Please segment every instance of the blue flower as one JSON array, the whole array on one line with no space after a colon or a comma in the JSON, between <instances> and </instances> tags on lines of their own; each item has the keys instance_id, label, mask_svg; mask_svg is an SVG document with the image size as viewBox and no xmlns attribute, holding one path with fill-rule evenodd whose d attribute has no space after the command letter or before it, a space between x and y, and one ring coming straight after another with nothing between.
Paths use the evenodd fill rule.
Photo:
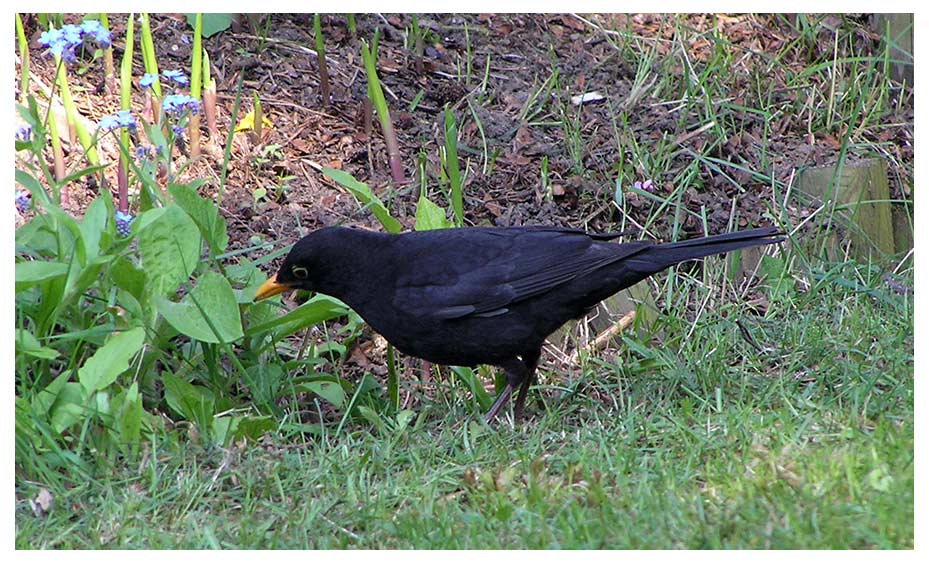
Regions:
<instances>
[{"instance_id":1,"label":"blue flower","mask_svg":"<svg viewBox=\"0 0 929 564\"><path fill-rule=\"evenodd\" d=\"M100 21L96 20L85 20L80 26L82 32L86 34L95 35L102 31L106 31L103 27Z\"/></svg>"},{"instance_id":2,"label":"blue flower","mask_svg":"<svg viewBox=\"0 0 929 564\"><path fill-rule=\"evenodd\" d=\"M152 161L160 155L162 150L161 146L141 145L135 148L135 152L136 158L141 161Z\"/></svg>"},{"instance_id":3,"label":"blue flower","mask_svg":"<svg viewBox=\"0 0 929 564\"><path fill-rule=\"evenodd\" d=\"M189 113L195 114L199 112L200 108L200 102L186 95L174 94L165 97L162 103L165 113L174 117L181 117Z\"/></svg>"},{"instance_id":4,"label":"blue flower","mask_svg":"<svg viewBox=\"0 0 929 564\"><path fill-rule=\"evenodd\" d=\"M184 126L176 125L172 125L172 130L176 136L182 136L184 132L185 128Z\"/></svg>"},{"instance_id":5,"label":"blue flower","mask_svg":"<svg viewBox=\"0 0 929 564\"><path fill-rule=\"evenodd\" d=\"M100 21L94 20L88 20L82 23L81 28L84 34L93 36L99 47L105 49L111 46L111 36L110 31L104 28Z\"/></svg>"},{"instance_id":6,"label":"blue flower","mask_svg":"<svg viewBox=\"0 0 929 564\"><path fill-rule=\"evenodd\" d=\"M80 32L78 32L75 38L74 26L69 27L65 25L65 28L59 29L53 29L43 32L40 36L39 43L49 48L50 53L68 62L72 62L76 60L74 49L81 44Z\"/></svg>"},{"instance_id":7,"label":"blue flower","mask_svg":"<svg viewBox=\"0 0 929 564\"><path fill-rule=\"evenodd\" d=\"M105 116L101 119L97 126L104 131L109 131L123 127L133 128L137 125L129 110L120 110L114 114Z\"/></svg>"},{"instance_id":8,"label":"blue flower","mask_svg":"<svg viewBox=\"0 0 929 564\"><path fill-rule=\"evenodd\" d=\"M60 30L54 29L50 30L44 31L42 32L38 41L40 45L50 47L54 44L65 41Z\"/></svg>"},{"instance_id":9,"label":"blue flower","mask_svg":"<svg viewBox=\"0 0 929 564\"><path fill-rule=\"evenodd\" d=\"M181 71L173 70L167 70L162 72L162 76L176 83L183 85L189 85L189 79Z\"/></svg>"},{"instance_id":10,"label":"blue flower","mask_svg":"<svg viewBox=\"0 0 929 564\"><path fill-rule=\"evenodd\" d=\"M159 75L156 73L145 73L139 82L139 86L143 89L150 88L158 78Z\"/></svg>"},{"instance_id":11,"label":"blue flower","mask_svg":"<svg viewBox=\"0 0 929 564\"><path fill-rule=\"evenodd\" d=\"M98 124L98 128L105 131L109 131L114 129L118 129L120 126L117 119L116 115L107 115L100 120Z\"/></svg>"},{"instance_id":12,"label":"blue flower","mask_svg":"<svg viewBox=\"0 0 929 564\"><path fill-rule=\"evenodd\" d=\"M18 127L15 133L15 141L28 142L31 140L31 127L27 123Z\"/></svg>"},{"instance_id":13,"label":"blue flower","mask_svg":"<svg viewBox=\"0 0 929 564\"><path fill-rule=\"evenodd\" d=\"M82 45L83 41L87 36L91 36L101 48L107 48L111 46L111 33L105 29L99 21L89 20L80 25L66 24L60 29L53 29L42 32L39 40L40 44L49 48L50 53L59 57L66 62L72 62L76 61L75 49Z\"/></svg>"},{"instance_id":14,"label":"blue flower","mask_svg":"<svg viewBox=\"0 0 929 564\"><path fill-rule=\"evenodd\" d=\"M134 218L131 214L118 211L114 213L116 232L122 237L128 237L131 229L131 224Z\"/></svg>"},{"instance_id":15,"label":"blue flower","mask_svg":"<svg viewBox=\"0 0 929 564\"><path fill-rule=\"evenodd\" d=\"M15 199L15 203L17 210L21 213L25 212L28 208L31 196L29 192L25 191L17 191Z\"/></svg>"},{"instance_id":16,"label":"blue flower","mask_svg":"<svg viewBox=\"0 0 929 564\"><path fill-rule=\"evenodd\" d=\"M62 35L65 41L73 46L77 46L81 44L83 40L83 31L81 27L73 24L66 24L61 29Z\"/></svg>"}]
</instances>

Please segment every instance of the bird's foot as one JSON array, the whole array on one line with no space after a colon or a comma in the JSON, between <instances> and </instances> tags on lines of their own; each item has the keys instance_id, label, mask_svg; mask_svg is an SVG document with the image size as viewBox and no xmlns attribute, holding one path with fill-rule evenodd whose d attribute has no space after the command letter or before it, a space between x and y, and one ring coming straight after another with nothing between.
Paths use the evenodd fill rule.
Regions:
<instances>
[{"instance_id":1,"label":"bird's foot","mask_svg":"<svg viewBox=\"0 0 929 564\"><path fill-rule=\"evenodd\" d=\"M508 383L496 399L491 407L484 416L484 421L489 424L495 418L502 407L506 405L514 388Z\"/></svg>"}]
</instances>

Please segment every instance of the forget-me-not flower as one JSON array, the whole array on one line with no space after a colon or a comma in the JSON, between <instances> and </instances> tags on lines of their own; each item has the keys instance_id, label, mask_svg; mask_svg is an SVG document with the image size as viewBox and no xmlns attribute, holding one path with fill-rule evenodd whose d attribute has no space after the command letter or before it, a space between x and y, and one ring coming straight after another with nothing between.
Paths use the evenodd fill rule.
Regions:
<instances>
[{"instance_id":1,"label":"forget-me-not flower","mask_svg":"<svg viewBox=\"0 0 929 564\"><path fill-rule=\"evenodd\" d=\"M104 116L97 125L102 131L109 131L123 127L133 128L137 125L129 110L119 110L115 114Z\"/></svg>"},{"instance_id":2,"label":"forget-me-not flower","mask_svg":"<svg viewBox=\"0 0 929 564\"><path fill-rule=\"evenodd\" d=\"M146 89L151 87L158 78L159 75L156 73L145 73L139 81L139 85L142 89Z\"/></svg>"},{"instance_id":3,"label":"forget-me-not flower","mask_svg":"<svg viewBox=\"0 0 929 564\"><path fill-rule=\"evenodd\" d=\"M30 201L31 195L28 191L18 191L16 194L15 203L17 210L21 213L25 212L28 207Z\"/></svg>"},{"instance_id":4,"label":"forget-me-not flower","mask_svg":"<svg viewBox=\"0 0 929 564\"><path fill-rule=\"evenodd\" d=\"M188 113L197 114L200 109L200 102L186 95L174 94L165 97L162 102L162 106L166 114L175 117L182 117Z\"/></svg>"},{"instance_id":5,"label":"forget-me-not flower","mask_svg":"<svg viewBox=\"0 0 929 564\"><path fill-rule=\"evenodd\" d=\"M155 146L151 145L141 145L135 148L135 155L138 160L145 161L153 160L162 154L162 145Z\"/></svg>"},{"instance_id":6,"label":"forget-me-not flower","mask_svg":"<svg viewBox=\"0 0 929 564\"><path fill-rule=\"evenodd\" d=\"M40 44L49 48L49 52L67 62L72 62L76 61L75 49L82 45L85 38L89 36L93 38L101 48L109 48L111 44L111 35L98 20L88 20L80 25L68 24L59 29L53 29L42 32L39 39Z\"/></svg>"},{"instance_id":7,"label":"forget-me-not flower","mask_svg":"<svg viewBox=\"0 0 929 564\"><path fill-rule=\"evenodd\" d=\"M27 124L23 124L16 129L15 136L15 141L28 142L31 140L31 126Z\"/></svg>"},{"instance_id":8,"label":"forget-me-not flower","mask_svg":"<svg viewBox=\"0 0 929 564\"><path fill-rule=\"evenodd\" d=\"M42 32L39 39L39 43L49 48L49 52L67 62L72 62L76 60L76 56L74 52L75 48L81 45L82 41L79 27L69 24L60 29L54 29Z\"/></svg>"},{"instance_id":9,"label":"forget-me-not flower","mask_svg":"<svg viewBox=\"0 0 929 564\"><path fill-rule=\"evenodd\" d=\"M178 84L185 85L189 85L189 80L182 71L174 70L167 70L162 72L162 76Z\"/></svg>"},{"instance_id":10,"label":"forget-me-not flower","mask_svg":"<svg viewBox=\"0 0 929 564\"><path fill-rule=\"evenodd\" d=\"M106 49L111 46L111 35L109 30L105 29L100 21L96 20L87 20L81 24L81 28L84 34L93 36L99 47Z\"/></svg>"},{"instance_id":11,"label":"forget-me-not flower","mask_svg":"<svg viewBox=\"0 0 929 564\"><path fill-rule=\"evenodd\" d=\"M121 237L128 237L131 229L131 224L134 218L131 214L118 211L116 211L114 215L116 231Z\"/></svg>"}]
</instances>

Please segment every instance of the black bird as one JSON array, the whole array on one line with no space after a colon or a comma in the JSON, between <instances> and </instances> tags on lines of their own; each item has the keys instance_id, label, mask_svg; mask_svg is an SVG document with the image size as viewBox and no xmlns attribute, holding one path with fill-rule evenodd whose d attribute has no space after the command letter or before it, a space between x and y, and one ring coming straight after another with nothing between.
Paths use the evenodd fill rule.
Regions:
<instances>
[{"instance_id":1,"label":"black bird","mask_svg":"<svg viewBox=\"0 0 929 564\"><path fill-rule=\"evenodd\" d=\"M515 389L519 390L513 414L519 419L546 338L568 320L579 318L605 298L677 263L733 250L776 243L785 239L774 226L664 244L637 241L619 244L608 242L622 234L590 234L581 230L553 227L465 228L391 234L339 227L324 227L297 241L279 270L256 291L255 300L268 298L289 289L303 289L336 297L350 306L376 331L405 354L439 364L465 366L489 364L505 369L506 386L484 417L492 421Z\"/></svg>"}]
</instances>

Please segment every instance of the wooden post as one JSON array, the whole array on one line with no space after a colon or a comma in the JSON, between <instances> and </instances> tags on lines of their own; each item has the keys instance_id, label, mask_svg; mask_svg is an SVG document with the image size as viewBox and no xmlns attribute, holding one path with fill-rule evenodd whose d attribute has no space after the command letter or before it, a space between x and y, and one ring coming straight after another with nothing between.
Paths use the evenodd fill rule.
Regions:
<instances>
[{"instance_id":1,"label":"wooden post","mask_svg":"<svg viewBox=\"0 0 929 564\"><path fill-rule=\"evenodd\" d=\"M894 231L891 210L888 179L884 160L872 159L857 163L845 163L839 176L835 166L807 168L798 175L797 190L810 197L816 202L825 204L821 219L816 223L823 224L833 208L839 225L846 227L852 242L852 252L858 259L867 260L869 255L878 260L895 253ZM841 240L827 246L827 252L837 251L833 258L840 258L837 253L844 245ZM886 256L873 256L875 250Z\"/></svg>"},{"instance_id":2,"label":"wooden post","mask_svg":"<svg viewBox=\"0 0 929 564\"><path fill-rule=\"evenodd\" d=\"M890 42L890 58L896 60L905 62L891 63L891 77L898 82L905 82L909 86L913 86L914 74L914 67L913 62L914 58L913 37L914 18L912 13L881 13L874 16L875 27L874 31L883 37L883 41Z\"/></svg>"}]
</instances>

